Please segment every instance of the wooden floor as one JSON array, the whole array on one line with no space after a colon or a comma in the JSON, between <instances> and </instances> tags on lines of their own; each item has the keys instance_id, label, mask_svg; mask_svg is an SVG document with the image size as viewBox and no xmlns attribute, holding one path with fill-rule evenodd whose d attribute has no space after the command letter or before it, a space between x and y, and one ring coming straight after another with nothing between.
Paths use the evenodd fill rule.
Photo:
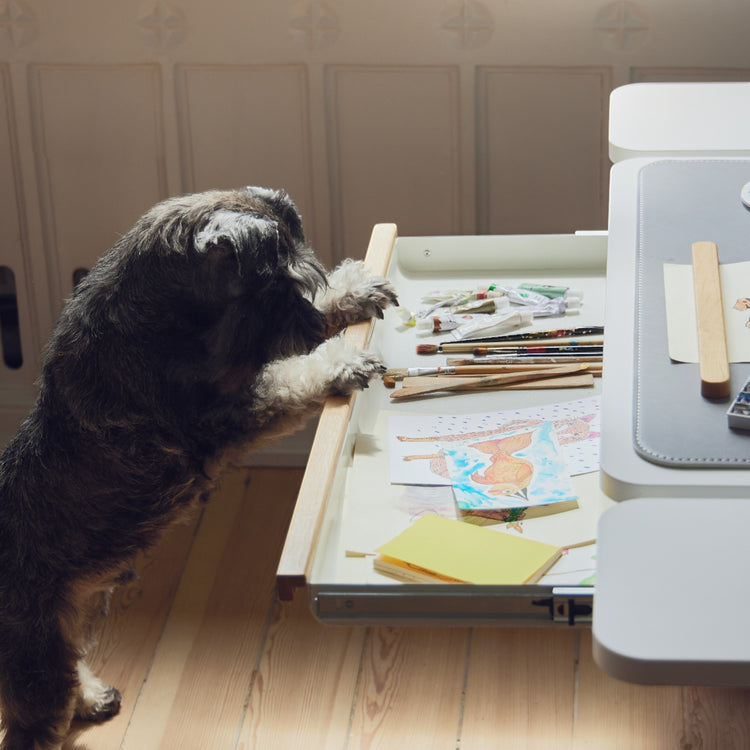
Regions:
<instances>
[{"instance_id":1,"label":"wooden floor","mask_svg":"<svg viewBox=\"0 0 750 750\"><path fill-rule=\"evenodd\" d=\"M285 605L274 600L274 572L301 475L299 470L251 469L232 474L199 520L176 531L142 566L141 580L118 597L93 660L101 675L124 693L121 715L100 726L81 726L67 750L258 750L325 749L450 750L590 748L594 750L666 748L734 750L750 748L750 690L635 687L607 678L592 662L590 632L575 630L476 628L342 628L319 625L311 616L304 595Z\"/></svg>"}]
</instances>

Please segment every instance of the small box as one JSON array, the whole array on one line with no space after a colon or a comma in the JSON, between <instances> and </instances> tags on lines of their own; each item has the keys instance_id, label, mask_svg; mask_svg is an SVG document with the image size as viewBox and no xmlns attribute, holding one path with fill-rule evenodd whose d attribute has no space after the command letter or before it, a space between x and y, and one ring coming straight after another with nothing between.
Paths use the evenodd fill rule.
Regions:
<instances>
[{"instance_id":1,"label":"small box","mask_svg":"<svg viewBox=\"0 0 750 750\"><path fill-rule=\"evenodd\" d=\"M748 380L727 411L727 418L729 426L739 429L750 430L750 380Z\"/></svg>"}]
</instances>

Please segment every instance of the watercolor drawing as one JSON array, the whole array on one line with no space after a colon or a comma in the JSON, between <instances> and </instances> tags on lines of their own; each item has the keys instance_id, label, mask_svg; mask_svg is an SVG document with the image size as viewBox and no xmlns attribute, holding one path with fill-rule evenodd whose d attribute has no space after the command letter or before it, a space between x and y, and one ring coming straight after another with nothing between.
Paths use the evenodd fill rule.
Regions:
<instances>
[{"instance_id":1,"label":"watercolor drawing","mask_svg":"<svg viewBox=\"0 0 750 750\"><path fill-rule=\"evenodd\" d=\"M545 506L577 500L560 448L553 423L547 422L528 430L514 431L493 439L470 442L454 448L445 447L444 452L458 508L463 513L508 509L526 509L536 506Z\"/></svg>"},{"instance_id":2,"label":"watercolor drawing","mask_svg":"<svg viewBox=\"0 0 750 750\"><path fill-rule=\"evenodd\" d=\"M402 484L451 484L443 449L484 438L490 440L514 430L529 429L552 421L570 476L598 470L599 464L600 425L598 396L574 401L487 414L417 416L389 415L389 447L391 458L391 482Z\"/></svg>"}]
</instances>

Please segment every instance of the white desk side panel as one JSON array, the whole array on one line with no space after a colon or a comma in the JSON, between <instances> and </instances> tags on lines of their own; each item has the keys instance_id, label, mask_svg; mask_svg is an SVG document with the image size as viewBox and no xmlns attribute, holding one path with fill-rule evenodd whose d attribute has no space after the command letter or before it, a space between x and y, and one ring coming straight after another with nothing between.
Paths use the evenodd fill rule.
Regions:
<instances>
[{"instance_id":1,"label":"white desk side panel","mask_svg":"<svg viewBox=\"0 0 750 750\"><path fill-rule=\"evenodd\" d=\"M748 633L750 602L747 591L750 556L746 533L750 526L750 501L736 499L674 498L650 498L621 503L604 513L599 525L598 572L592 630L594 659L610 675L629 682L649 684L750 685L750 640Z\"/></svg>"}]
</instances>

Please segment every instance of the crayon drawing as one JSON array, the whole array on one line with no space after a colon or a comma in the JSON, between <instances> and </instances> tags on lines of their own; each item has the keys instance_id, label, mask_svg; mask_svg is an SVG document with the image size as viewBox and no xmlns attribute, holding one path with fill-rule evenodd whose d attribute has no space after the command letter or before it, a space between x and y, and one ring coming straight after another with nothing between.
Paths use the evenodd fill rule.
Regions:
<instances>
[{"instance_id":1,"label":"crayon drawing","mask_svg":"<svg viewBox=\"0 0 750 750\"><path fill-rule=\"evenodd\" d=\"M547 506L557 503L566 503L577 500L559 445L553 423L547 422L532 429L505 433L493 439L470 442L454 448L444 447L444 453L454 491L457 506L462 513L469 513L513 508L526 509L537 506Z\"/></svg>"}]
</instances>

